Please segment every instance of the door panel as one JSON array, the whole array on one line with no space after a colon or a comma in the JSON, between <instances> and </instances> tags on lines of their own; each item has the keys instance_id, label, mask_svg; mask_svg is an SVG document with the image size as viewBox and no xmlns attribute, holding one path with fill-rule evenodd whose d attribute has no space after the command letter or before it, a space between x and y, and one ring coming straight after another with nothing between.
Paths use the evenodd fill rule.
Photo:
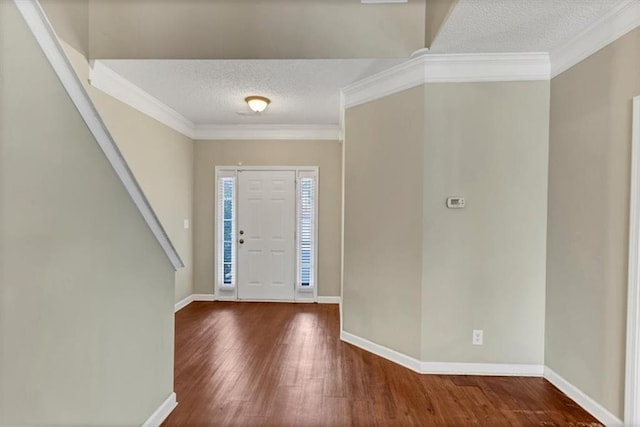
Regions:
<instances>
[{"instance_id":1,"label":"door panel","mask_svg":"<svg viewBox=\"0 0 640 427\"><path fill-rule=\"evenodd\" d=\"M238 171L238 230L245 233L238 236L238 299L294 300L295 258L295 171ZM240 243L241 238L245 243Z\"/></svg>"}]
</instances>

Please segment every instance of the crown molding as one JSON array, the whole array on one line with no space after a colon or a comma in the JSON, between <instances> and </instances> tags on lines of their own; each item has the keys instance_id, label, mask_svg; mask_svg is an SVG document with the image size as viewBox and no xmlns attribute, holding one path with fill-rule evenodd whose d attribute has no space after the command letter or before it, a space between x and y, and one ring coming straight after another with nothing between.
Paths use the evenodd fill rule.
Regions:
<instances>
[{"instance_id":1,"label":"crown molding","mask_svg":"<svg viewBox=\"0 0 640 427\"><path fill-rule=\"evenodd\" d=\"M550 53L527 52L523 53L461 54L433 54L421 49L405 62L347 86L341 90L341 111L427 83L493 82L508 81L529 81L550 80L640 25L640 0L621 0L615 7L575 37ZM197 125L98 61L92 63L90 75L91 85L192 139L219 139L236 140L259 139L309 139L342 140L342 122L338 126L308 125L218 125L209 124Z\"/></svg>"},{"instance_id":2,"label":"crown molding","mask_svg":"<svg viewBox=\"0 0 640 427\"><path fill-rule=\"evenodd\" d=\"M550 80L550 61L548 53L512 53L490 54L432 54L425 52L403 63L347 86L342 91L345 98L345 107L349 108L417 86L428 83L465 82L523 81Z\"/></svg>"},{"instance_id":3,"label":"crown molding","mask_svg":"<svg viewBox=\"0 0 640 427\"><path fill-rule=\"evenodd\" d=\"M526 52L524 53L500 53L478 54L424 54L425 83L458 82L491 82L514 81L531 81L548 80L550 75L550 59L547 52Z\"/></svg>"},{"instance_id":4,"label":"crown molding","mask_svg":"<svg viewBox=\"0 0 640 427\"><path fill-rule=\"evenodd\" d=\"M342 140L342 133L339 125L301 125L291 124L287 125L267 124L261 125L196 125L193 139L198 140L261 140L265 139L270 140L328 140L337 141Z\"/></svg>"},{"instance_id":5,"label":"crown molding","mask_svg":"<svg viewBox=\"0 0 640 427\"><path fill-rule=\"evenodd\" d=\"M418 56L388 69L358 81L342 89L342 95L344 99L344 108L346 109L411 88L424 83L424 69L423 56Z\"/></svg>"},{"instance_id":6,"label":"crown molding","mask_svg":"<svg viewBox=\"0 0 640 427\"><path fill-rule=\"evenodd\" d=\"M193 139L194 127L194 123L159 100L106 66L101 61L91 61L89 80L91 85L137 110L149 116L184 135Z\"/></svg>"},{"instance_id":7,"label":"crown molding","mask_svg":"<svg viewBox=\"0 0 640 427\"><path fill-rule=\"evenodd\" d=\"M264 124L260 125L250 124L223 125L213 124L195 124L179 113L111 69L99 61L92 61L90 72L90 82L92 86L188 137L194 140L327 140L342 140L342 134L340 125L282 124Z\"/></svg>"},{"instance_id":8,"label":"crown molding","mask_svg":"<svg viewBox=\"0 0 640 427\"><path fill-rule=\"evenodd\" d=\"M563 45L551 51L551 78L555 77L572 67L634 29L640 26L640 0L622 0L617 5L591 25Z\"/></svg>"}]
</instances>

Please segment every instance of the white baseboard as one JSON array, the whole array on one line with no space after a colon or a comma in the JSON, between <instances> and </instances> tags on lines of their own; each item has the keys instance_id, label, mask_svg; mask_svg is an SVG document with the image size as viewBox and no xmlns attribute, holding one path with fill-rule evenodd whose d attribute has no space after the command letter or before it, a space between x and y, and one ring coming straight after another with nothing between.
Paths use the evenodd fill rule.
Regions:
<instances>
[{"instance_id":1,"label":"white baseboard","mask_svg":"<svg viewBox=\"0 0 640 427\"><path fill-rule=\"evenodd\" d=\"M267 299L259 299L245 298L241 299L231 298L227 299L221 298L217 298L216 301L223 301L225 300L235 302L248 302L255 303L253 302L260 303L274 303L297 304L307 304L314 303L314 300L310 299L311 300L289 300Z\"/></svg>"},{"instance_id":2,"label":"white baseboard","mask_svg":"<svg viewBox=\"0 0 640 427\"><path fill-rule=\"evenodd\" d=\"M142 425L142 427L159 427L162 423L169 415L174 409L177 405L177 397L174 391L154 412Z\"/></svg>"},{"instance_id":3,"label":"white baseboard","mask_svg":"<svg viewBox=\"0 0 640 427\"><path fill-rule=\"evenodd\" d=\"M194 301L216 301L216 298L214 294L193 294L192 296Z\"/></svg>"},{"instance_id":4,"label":"white baseboard","mask_svg":"<svg viewBox=\"0 0 640 427\"><path fill-rule=\"evenodd\" d=\"M588 412L597 419L608 427L621 427L625 424L618 418L586 394L563 378L547 366L544 366L544 378L546 379L556 387Z\"/></svg>"},{"instance_id":5,"label":"white baseboard","mask_svg":"<svg viewBox=\"0 0 640 427\"><path fill-rule=\"evenodd\" d=\"M192 294L175 304L175 312L180 310L195 301L236 301L236 297L217 297L213 294ZM319 296L316 301L320 304L341 304L341 297L337 296ZM289 302L310 303L314 300L302 300L300 301L286 301ZM259 300L254 300L261 302L269 302L271 301ZM241 300L245 302L252 300ZM283 302L274 300L273 302Z\"/></svg>"},{"instance_id":6,"label":"white baseboard","mask_svg":"<svg viewBox=\"0 0 640 427\"><path fill-rule=\"evenodd\" d=\"M428 374L453 375L473 375L496 376L512 376L535 377L542 377L544 369L544 365L526 364L506 364L484 363L467 363L445 362L421 362L421 373Z\"/></svg>"},{"instance_id":7,"label":"white baseboard","mask_svg":"<svg viewBox=\"0 0 640 427\"><path fill-rule=\"evenodd\" d=\"M370 352L407 368L419 373L421 373L421 362L413 357L408 356L396 351L344 331L342 331L340 336L341 340Z\"/></svg>"},{"instance_id":8,"label":"white baseboard","mask_svg":"<svg viewBox=\"0 0 640 427\"><path fill-rule=\"evenodd\" d=\"M542 377L544 369L543 365L515 364L468 363L432 362L424 362L344 331L341 331L341 340L361 348L370 352L421 374L462 375L514 376L529 376Z\"/></svg>"},{"instance_id":9,"label":"white baseboard","mask_svg":"<svg viewBox=\"0 0 640 427\"><path fill-rule=\"evenodd\" d=\"M341 304L341 297L339 296L318 296L317 299L317 303L322 304Z\"/></svg>"},{"instance_id":10,"label":"white baseboard","mask_svg":"<svg viewBox=\"0 0 640 427\"><path fill-rule=\"evenodd\" d=\"M175 304L174 312L177 312L190 304L195 301L216 301L215 295L211 294L192 294Z\"/></svg>"},{"instance_id":11,"label":"white baseboard","mask_svg":"<svg viewBox=\"0 0 640 427\"><path fill-rule=\"evenodd\" d=\"M177 312L188 305L192 302L194 301L194 295L189 295L189 296L180 301L175 304L175 307L174 312Z\"/></svg>"}]
</instances>

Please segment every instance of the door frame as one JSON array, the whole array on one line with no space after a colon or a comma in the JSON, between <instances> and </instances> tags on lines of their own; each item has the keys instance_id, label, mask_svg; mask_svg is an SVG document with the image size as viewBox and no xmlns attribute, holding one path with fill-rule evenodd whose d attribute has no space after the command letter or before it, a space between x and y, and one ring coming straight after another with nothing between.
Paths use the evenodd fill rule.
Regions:
<instances>
[{"instance_id":1,"label":"door frame","mask_svg":"<svg viewBox=\"0 0 640 427\"><path fill-rule=\"evenodd\" d=\"M237 175L239 171L295 171L295 232L294 243L295 247L294 270L294 300L254 300L261 302L297 302L304 303L317 302L318 296L318 228L319 219L318 215L319 197L319 166L247 166L239 165L237 166L215 166L214 181L214 203L215 207L214 218L214 272L218 265L218 257L222 255L217 252L220 235L218 224L220 214L217 193L219 176L235 176L234 197L236 204L233 221L237 225L238 217L238 209L237 205L238 195L238 184ZM313 278L314 286L310 289L303 288L298 283L298 266L299 252L298 238L299 210L298 181L301 175L312 175L315 179L315 196L314 213L315 225L314 229ZM214 278L215 299L225 301L239 301L237 293L238 286L237 282L232 286L222 286L218 282L218 275L216 271ZM238 267L238 245L235 245L235 257L234 276L237 281ZM243 298L243 302L251 301Z\"/></svg>"},{"instance_id":2,"label":"door frame","mask_svg":"<svg viewBox=\"0 0 640 427\"><path fill-rule=\"evenodd\" d=\"M625 368L625 396L624 419L625 426L640 425L640 291L640 96L633 98L633 119L632 142L630 199L629 240L628 281L627 308L626 364Z\"/></svg>"}]
</instances>

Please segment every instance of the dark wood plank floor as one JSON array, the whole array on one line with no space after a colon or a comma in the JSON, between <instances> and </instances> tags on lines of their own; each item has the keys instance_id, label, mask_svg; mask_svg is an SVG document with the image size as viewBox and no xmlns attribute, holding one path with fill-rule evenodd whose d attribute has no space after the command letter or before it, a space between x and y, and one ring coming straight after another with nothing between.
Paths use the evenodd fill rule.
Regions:
<instances>
[{"instance_id":1,"label":"dark wood plank floor","mask_svg":"<svg viewBox=\"0 0 640 427\"><path fill-rule=\"evenodd\" d=\"M210 426L214 425L269 426L419 425L424 426L601 426L598 422L544 379L538 378L421 375L340 341L338 309L335 305L257 303L196 302L176 313L175 389L179 403L163 426Z\"/></svg>"}]
</instances>

